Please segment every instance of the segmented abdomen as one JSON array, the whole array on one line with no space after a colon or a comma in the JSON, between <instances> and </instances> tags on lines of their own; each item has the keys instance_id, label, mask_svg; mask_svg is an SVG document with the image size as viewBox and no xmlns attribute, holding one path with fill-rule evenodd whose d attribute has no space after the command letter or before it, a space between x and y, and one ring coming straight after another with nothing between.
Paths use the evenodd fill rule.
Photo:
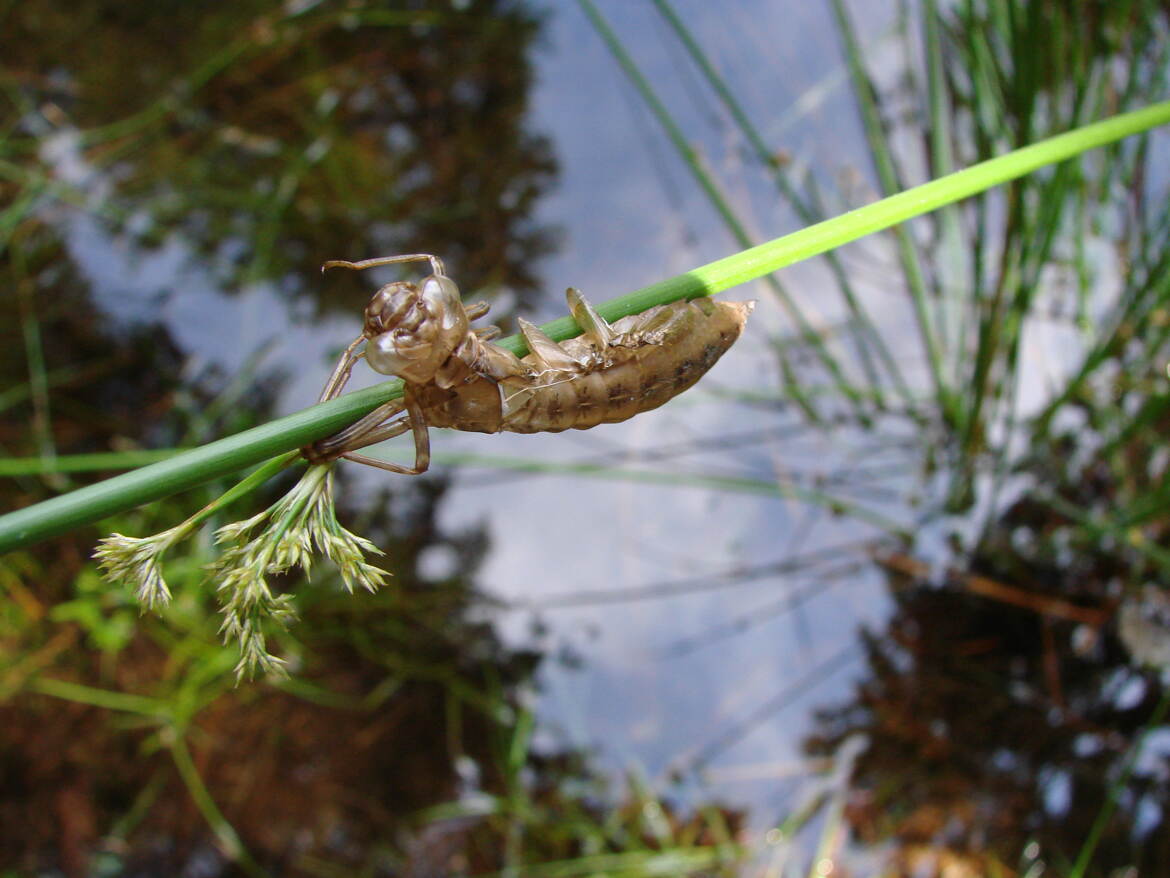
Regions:
<instances>
[{"instance_id":1,"label":"segmented abdomen","mask_svg":"<svg viewBox=\"0 0 1170 878\"><path fill-rule=\"evenodd\" d=\"M619 422L659 406L696 383L730 347L740 335L754 303L716 302L706 298L660 306L615 322L612 328L617 336L609 346L596 351L581 337L560 344L571 356L589 364L576 371L555 370L501 380L500 385L503 401L503 430L522 433L587 429L599 424ZM534 365L532 355L522 360L527 365Z\"/></svg>"}]
</instances>

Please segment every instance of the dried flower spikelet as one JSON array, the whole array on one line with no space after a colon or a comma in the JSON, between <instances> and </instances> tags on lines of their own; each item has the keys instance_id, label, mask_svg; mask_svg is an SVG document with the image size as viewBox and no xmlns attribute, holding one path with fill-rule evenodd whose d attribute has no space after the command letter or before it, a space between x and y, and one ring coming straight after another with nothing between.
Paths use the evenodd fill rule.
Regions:
<instances>
[{"instance_id":1,"label":"dried flower spikelet","mask_svg":"<svg viewBox=\"0 0 1170 878\"><path fill-rule=\"evenodd\" d=\"M93 554L104 577L112 583L130 585L134 588L137 599L145 610L157 610L170 602L172 594L162 574L162 554L177 542L187 537L194 530L194 523L189 520L175 527L147 537L129 537L116 532L100 540Z\"/></svg>"},{"instance_id":2,"label":"dried flower spikelet","mask_svg":"<svg viewBox=\"0 0 1170 878\"><path fill-rule=\"evenodd\" d=\"M382 554L371 542L343 528L337 520L332 492L332 464L310 466L299 482L267 510L245 521L221 527L215 536L218 543L226 546L215 568L225 621L220 629L225 641L236 640L242 652L236 675L284 672L284 662L267 651L262 624L269 619L285 628L296 617L290 595L273 595L266 578L298 566L309 572L315 549L336 563L346 588L352 592L357 585L372 591L384 584L387 573L365 561L365 553Z\"/></svg>"}]
</instances>

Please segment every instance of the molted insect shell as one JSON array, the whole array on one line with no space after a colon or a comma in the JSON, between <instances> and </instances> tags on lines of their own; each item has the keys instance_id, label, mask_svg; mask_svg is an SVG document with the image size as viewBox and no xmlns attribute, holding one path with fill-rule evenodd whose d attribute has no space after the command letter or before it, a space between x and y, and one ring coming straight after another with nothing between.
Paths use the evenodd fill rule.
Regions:
<instances>
[{"instance_id":1,"label":"molted insect shell","mask_svg":"<svg viewBox=\"0 0 1170 878\"><path fill-rule=\"evenodd\" d=\"M403 399L386 403L349 428L304 449L305 456L315 463L343 457L394 472L417 475L427 470L430 459L428 428L441 426L476 432L556 432L618 422L658 406L692 386L740 336L754 302L676 301L608 324L576 289L567 290L568 305L583 334L558 344L531 323L519 321L529 352L522 360L506 348L489 343L490 330L470 330L470 321L488 313L486 302L463 307L456 285L445 275L441 260L430 254L408 254L356 262L332 261L324 266L359 270L395 263L430 261L433 273L417 287L404 281L382 287L367 308L363 333L344 352L320 397L323 402L341 393L357 359L363 355L376 371L401 377L405 384ZM415 465L405 466L354 453L358 449L410 430L415 437Z\"/></svg>"}]
</instances>

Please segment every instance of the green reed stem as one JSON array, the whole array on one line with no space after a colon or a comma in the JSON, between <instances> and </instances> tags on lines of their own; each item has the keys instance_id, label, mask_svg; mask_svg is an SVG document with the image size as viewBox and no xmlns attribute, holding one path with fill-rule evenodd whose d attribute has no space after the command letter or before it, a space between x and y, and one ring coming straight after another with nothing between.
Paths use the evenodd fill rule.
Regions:
<instances>
[{"instance_id":1,"label":"green reed stem","mask_svg":"<svg viewBox=\"0 0 1170 878\"><path fill-rule=\"evenodd\" d=\"M673 301L715 294L1013 179L1125 137L1170 122L1170 101L1103 120L981 163L796 232L724 258L597 306L600 313L610 321ZM354 392L136 470L0 517L0 553L5 552L239 471L337 432L383 403L402 395L401 381L393 380ZM542 327L553 339L564 340L581 332L571 317L563 317ZM527 353L518 335L498 342L517 354Z\"/></svg>"}]
</instances>

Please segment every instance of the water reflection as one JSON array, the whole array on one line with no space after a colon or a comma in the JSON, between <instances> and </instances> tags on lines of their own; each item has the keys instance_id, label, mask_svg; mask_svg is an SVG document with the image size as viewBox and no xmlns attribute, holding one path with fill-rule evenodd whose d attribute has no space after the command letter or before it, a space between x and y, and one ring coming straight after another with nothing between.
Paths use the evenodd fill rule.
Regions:
<instances>
[{"instance_id":1,"label":"water reflection","mask_svg":"<svg viewBox=\"0 0 1170 878\"><path fill-rule=\"evenodd\" d=\"M522 301L535 288L534 264L554 238L530 213L555 171L548 144L528 128L524 111L531 79L528 57L541 20L521 5L489 2L392 12L376 4L239 4L221 9L92 2L70 8L35 1L3 13L10 116L3 156L4 253L6 328L22 328L24 343L5 344L6 404L6 451L18 455L177 446L236 431L270 417L281 374L252 368L235 377L183 363L207 352L182 350L159 319L159 289L197 265L199 284L175 291L190 322L212 332L221 293L244 291L265 296L270 333L304 316L293 298L322 290L317 271L321 259L423 249L440 251L468 289L507 290ZM405 853L390 843L405 817L426 806L515 787L531 776L558 790L560 771L589 775L555 750L501 758L523 733L523 697L540 656L503 646L477 607L474 574L487 545L482 526L447 534L435 521L448 484L440 478L393 485L362 510L347 511L386 552L395 587L351 599L325 570L301 590L299 636L283 645L299 671L286 689L231 687L202 570L211 553L206 540L167 566L177 599L163 621L138 617L126 595L102 588L87 561L94 529L11 556L4 587L14 601L4 619L6 710L0 840L4 868L153 874L302 869L311 861L383 870L391 860L424 875L452 859L488 869L500 861L499 833L474 818L463 829L483 833L482 850L443 849L441 832L419 837ZM217 486L103 524L136 534L165 527L215 495ZM84 476L5 483L6 505L25 505ZM91 290L102 287L109 302L126 298L119 280L143 301L109 321ZM338 282L314 310L348 306ZM417 560L425 554L447 558L443 570Z\"/></svg>"},{"instance_id":2,"label":"water reflection","mask_svg":"<svg viewBox=\"0 0 1170 878\"><path fill-rule=\"evenodd\" d=\"M928 566L887 558L898 609L885 630L863 636L869 671L850 703L819 712L817 735L808 743L813 753L828 754L858 732L870 741L859 761L847 819L863 840L894 839L900 872L962 867L976 874L1011 866L1030 843L1048 859L1074 860L1100 817L1101 803L1115 797L1118 813L1103 828L1096 852L1100 862L1133 863L1142 871L1160 872L1168 852L1160 842L1167 804L1159 767L1165 749L1155 743L1147 767L1130 775L1124 770L1137 736L1157 713L1163 694L1154 677L1139 672L1104 626L1112 616L1111 581L1130 572L1114 565L1094 576L988 545L971 564L978 573L934 579ZM1030 563L1029 591L1006 586L997 578L1022 562ZM1013 513L1001 522L1005 533L1021 527L1021 517ZM1067 591L1050 591L1056 583L1077 583L1072 604Z\"/></svg>"},{"instance_id":3,"label":"water reflection","mask_svg":"<svg viewBox=\"0 0 1170 878\"><path fill-rule=\"evenodd\" d=\"M1084 169L1062 203L1045 175L958 216L970 239L930 225L929 299L977 289L979 335L1071 315L1052 336L1014 335L972 357L952 311L939 310L960 394L986 393L964 421L915 399L904 409L882 381L851 399L791 332L767 290L744 348L672 410L585 437L442 437L439 458L461 463L451 480L393 480L348 470L347 522L385 548L396 585L376 595L342 596L326 570L296 587L304 619L280 644L298 671L288 686L230 688L231 652L217 648L213 600L199 580L213 549L205 543L172 560L182 599L161 623L100 585L86 561L96 530L4 559L0 846L14 869L224 872L249 867L231 832L263 867L281 875L363 868L386 874L459 874L541 861L619 854L634 875L662 851L703 847L698 873L731 875L734 843L774 844L761 830L800 810L815 763L801 760L802 717L821 707L811 749L857 760L853 792L842 760L835 781L848 828L905 872L1031 868L1036 857L1074 861L1161 690L1156 676L1134 670L1109 627L1122 588L1165 586L1162 479L1165 233L1159 162L1128 152ZM599 300L732 250L697 198L678 192L685 171L645 146L644 121L582 17L508 2L428 3L406 11L369 3L249 3L220 8L29 0L3 13L7 111L0 165L3 302L4 450L15 455L181 444L227 433L309 400L327 369L326 349L352 338L369 279L342 274L321 285L321 260L427 249L442 253L468 298L499 290L536 307L537 272L564 224L575 244L548 272L552 287L574 283ZM1110 4L1089 29L1064 4L1031 4L1005 23L977 2L943 19L954 51L984 49L1003 77L991 91L968 91L974 56L947 72L964 163L1157 91L1156 4ZM800 132L783 139L807 204L849 206L831 175L866 166L828 11L749 2L687 9L759 120L776 119L778 93L811 95ZM686 126L771 234L797 224L721 117L676 70L678 54L647 37L648 4L605 8L686 116ZM1165 758L1156 746L1126 781L1093 865L1164 868ZM898 284L896 250L882 242L851 250L846 265L908 375L927 374ZM865 21L876 71L885 120L903 143L926 141L908 68L910 33ZM859 325L833 303L831 273L810 266L793 283L834 352L854 352ZM1061 351L1100 343L1088 373L1046 411L1046 384L1028 379L1038 351ZM215 486L106 525L141 534L170 525L214 495ZM1120 244L1089 223L1051 236L1020 233L1038 203L1054 216L1114 217ZM277 366L228 378L217 342L238 352L232 368L270 337ZM86 476L4 483L5 502L23 505ZM776 389L779 373L810 391L825 422L810 425ZM1062 84L1097 82L1126 51L1143 61L1092 100ZM1018 290L1048 290L1052 306L1026 319ZM554 132L567 183L555 194L553 148L536 130ZM540 461L540 478L503 471L509 460ZM1122 292L1093 299L1089 267ZM1006 44L980 41L1007 25L1021 27ZM469 455L495 454L494 468L472 469ZM1015 431L1039 410L1035 436Z\"/></svg>"},{"instance_id":4,"label":"water reflection","mask_svg":"<svg viewBox=\"0 0 1170 878\"><path fill-rule=\"evenodd\" d=\"M1119 603L1152 623L1141 631L1158 638L1157 613L1141 595L1166 588L1165 518L1149 514L1149 490L1166 474L1162 446L1163 407L1149 396L1164 384L1164 341L1129 332L1167 302L1164 284L1153 279L1167 264L1165 201L1147 210L1145 158L1121 148L1104 163L1086 159L1078 170L1087 189L1071 196L1059 173L1016 183L990 238L980 237L969 275L947 277L949 285L991 283L997 294L981 299L983 332L1001 345L999 321L1031 296L1051 295L1049 325L1035 312L1017 355L1051 377L1047 387L1024 370L1004 382L997 374L994 350L970 373L982 405L978 423L958 431L948 507L966 515L945 520L949 568L899 552L879 554L897 607L888 622L863 634L868 670L851 697L820 711L809 751L829 754L861 732L869 743L859 758L845 818L864 843L891 842L894 874L989 874L1006 869L1028 874L1159 874L1167 869L1166 679L1140 667L1159 652L1145 641L1123 649L1113 621ZM995 24L991 5L970 4L950 18L964 70L992 74L1003 98L996 125L973 125L989 140L1046 135L1055 115L1077 118L1093 77L1117 75L1117 64L1134 64L1122 77L1129 94L1150 94L1141 57L1164 75L1168 58L1157 34L1165 25L1165 8L1138 4L1103 8L1090 33L1080 4L1029 4L1028 13ZM1118 215L1105 181L1111 179L1140 205L1119 227L1081 231L1098 247L1095 256L1067 262L1096 270L1108 280L1068 296L1063 230L1084 196L1100 217ZM949 92L959 120L980 114L986 86L957 74ZM1078 307L1105 327L1070 344L1058 324ZM1053 219L1039 236L1029 213L1040 203ZM1077 351L1055 370L1041 356ZM1148 167L1164 192L1163 155ZM996 62L985 66L973 56L992 51ZM1152 16L1137 25L1132 14Z\"/></svg>"},{"instance_id":5,"label":"water reflection","mask_svg":"<svg viewBox=\"0 0 1170 878\"><path fill-rule=\"evenodd\" d=\"M527 127L524 112L532 79L527 56L539 32L540 18L522 6L493 0L392 12L374 3L239 4L217 11L169 6L82 1L63 15L58 3L33 1L6 12L5 63L17 88L11 93L20 137L10 141L11 174L27 188L41 178L35 152L58 131L80 130L83 160L102 181L90 205L135 247L150 247L177 235L193 260L214 268L225 290L266 279L288 294L307 295L320 287L314 280L324 253L342 259L420 250L440 252L470 290L508 288L523 297L535 288L534 264L552 245L551 231L531 222L532 207L556 173L548 142ZM333 297L317 306L352 308L354 300Z\"/></svg>"}]
</instances>

